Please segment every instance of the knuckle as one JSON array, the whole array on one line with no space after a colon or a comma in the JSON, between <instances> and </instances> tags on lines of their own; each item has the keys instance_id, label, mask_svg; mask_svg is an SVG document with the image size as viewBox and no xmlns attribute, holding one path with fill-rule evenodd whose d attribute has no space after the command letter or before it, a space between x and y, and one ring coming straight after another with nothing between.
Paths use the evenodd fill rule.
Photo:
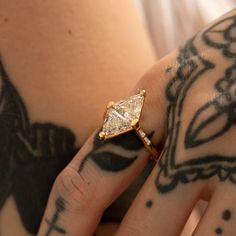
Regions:
<instances>
[{"instance_id":1,"label":"knuckle","mask_svg":"<svg viewBox=\"0 0 236 236\"><path fill-rule=\"evenodd\" d=\"M81 211L86 210L86 212L90 206L91 208L92 199L94 199L94 192L87 181L74 169L68 166L58 175L58 176L54 184L54 190L56 194L64 198L68 204L67 204L71 210L76 211Z\"/></svg>"}]
</instances>

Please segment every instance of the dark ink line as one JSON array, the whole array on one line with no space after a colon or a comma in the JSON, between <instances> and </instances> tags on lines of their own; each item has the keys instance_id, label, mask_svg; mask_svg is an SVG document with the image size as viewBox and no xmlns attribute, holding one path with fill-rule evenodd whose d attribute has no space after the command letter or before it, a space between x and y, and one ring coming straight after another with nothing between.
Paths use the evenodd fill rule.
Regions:
<instances>
[{"instance_id":1,"label":"dark ink line","mask_svg":"<svg viewBox=\"0 0 236 236\"><path fill-rule=\"evenodd\" d=\"M59 218L61 213L64 212L65 208L65 202L63 198L59 197L58 197L55 203L55 206L56 210L51 220L46 219L45 221L49 226L48 230L45 235L46 236L50 236L53 231L55 231L61 234L65 235L66 233L66 231L62 228L57 225Z\"/></svg>"},{"instance_id":2,"label":"dark ink line","mask_svg":"<svg viewBox=\"0 0 236 236\"><path fill-rule=\"evenodd\" d=\"M36 235L42 218L53 183L58 175L74 156L78 150L75 146L75 136L73 132L67 128L55 124L50 122L44 123L31 122L30 118L23 99L17 89L12 83L2 61L0 57L0 130L1 134L0 143L0 163L1 167L0 186L0 208L1 210L9 196L13 197L23 225L26 231L32 235Z\"/></svg>"},{"instance_id":3,"label":"dark ink line","mask_svg":"<svg viewBox=\"0 0 236 236\"><path fill-rule=\"evenodd\" d=\"M177 59L179 64L176 74L166 87L166 96L169 102L169 106L167 110L168 121L167 130L167 137L164 154L160 163L160 170L157 175L155 182L158 192L165 193L171 191L180 183L184 184L210 178L216 174L221 182L228 180L236 184L236 156L218 155L214 153L207 153L201 156L192 158L186 157L181 157L182 162L176 162L176 150L179 143L179 132L182 128L182 123L183 109L187 98L191 97L191 87L200 80L209 71L214 69L216 65L212 62L203 58L195 45L196 37L192 37L180 51ZM236 108L236 99L234 86L236 86L236 53L234 50L234 45L236 38L236 16L232 16L221 20L210 27L199 36L208 47L220 51L223 57L227 58L229 62L229 66L225 70L224 75L220 76L214 87L219 95L198 109L187 127L187 131L184 138L185 148L194 148L212 141L221 137L236 124L235 112ZM207 128L213 124L218 128L211 131ZM205 113L209 116L204 118ZM216 122L221 122L220 125Z\"/></svg>"},{"instance_id":4,"label":"dark ink line","mask_svg":"<svg viewBox=\"0 0 236 236\"><path fill-rule=\"evenodd\" d=\"M87 161L91 160L102 170L112 172L118 172L123 170L127 168L132 165L135 160L137 159L138 151L144 148L142 141L139 139L135 133L132 131L116 137L105 141L100 140L98 133L95 135L92 149L84 158L81 162L78 171L80 174L83 170ZM123 155L113 152L117 147L123 149ZM153 136L154 132L150 132L152 133L147 136L150 138Z\"/></svg>"}]
</instances>

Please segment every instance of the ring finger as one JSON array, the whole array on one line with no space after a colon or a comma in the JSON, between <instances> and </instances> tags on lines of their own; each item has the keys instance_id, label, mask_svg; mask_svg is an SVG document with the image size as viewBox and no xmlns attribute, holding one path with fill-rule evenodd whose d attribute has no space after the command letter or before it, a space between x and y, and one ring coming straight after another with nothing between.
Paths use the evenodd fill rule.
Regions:
<instances>
[{"instance_id":1,"label":"ring finger","mask_svg":"<svg viewBox=\"0 0 236 236\"><path fill-rule=\"evenodd\" d=\"M53 231L53 235L61 235L66 234L71 236L80 234L84 236L93 234L103 212L120 193L129 185L145 166L148 161L149 152L143 148L143 144L134 133L130 132L124 135L105 141L99 140L97 130L90 138L68 166L64 169L58 177L53 187L39 232L38 236L45 235L50 236ZM170 63L169 59L161 62L148 74L144 78L137 87L145 89L147 93L141 118L140 123L147 134L153 134L152 139L154 143L159 143L164 132L163 125L165 107L164 90L166 80L158 81L156 77L163 78L163 70L159 69L165 67L165 65ZM157 88L160 91L153 93L153 87Z\"/></svg>"}]
</instances>

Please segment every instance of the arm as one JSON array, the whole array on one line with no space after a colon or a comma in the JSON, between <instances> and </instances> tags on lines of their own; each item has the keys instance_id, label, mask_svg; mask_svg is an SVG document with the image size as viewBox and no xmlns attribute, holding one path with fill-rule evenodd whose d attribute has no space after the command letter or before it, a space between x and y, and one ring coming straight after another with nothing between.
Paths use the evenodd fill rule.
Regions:
<instances>
[{"instance_id":1,"label":"arm","mask_svg":"<svg viewBox=\"0 0 236 236\"><path fill-rule=\"evenodd\" d=\"M93 1L24 1L22 2L1 0L0 5L0 25L1 87L1 153L0 159L1 187L0 196L1 202L1 236L36 234L43 213L52 184L58 174L72 158L75 153L82 145L93 129L100 123L104 105L111 98L116 99L125 95L147 67L153 62L153 55L149 42L133 5L126 1L97 3Z\"/></svg>"}]
</instances>

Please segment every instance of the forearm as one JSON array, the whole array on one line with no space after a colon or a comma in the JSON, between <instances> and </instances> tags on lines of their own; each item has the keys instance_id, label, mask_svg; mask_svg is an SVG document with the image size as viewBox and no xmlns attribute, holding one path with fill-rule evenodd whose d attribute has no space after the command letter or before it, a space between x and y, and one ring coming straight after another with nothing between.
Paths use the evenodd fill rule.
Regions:
<instances>
[{"instance_id":1,"label":"forearm","mask_svg":"<svg viewBox=\"0 0 236 236\"><path fill-rule=\"evenodd\" d=\"M112 2L105 1L99 3L92 1L61 1L57 2L45 1L26 1L22 2L1 0L0 5L0 51L2 67L1 80L3 97L1 114L2 144L1 160L2 188L0 193L1 199L1 235L24 235L28 233L35 233L44 209L51 186L56 176L64 167L83 143L93 129L101 123L103 110L108 99L115 99L125 96L147 68L154 61L151 47L133 6L126 1ZM11 229L6 226L10 221L12 225Z\"/></svg>"},{"instance_id":2,"label":"forearm","mask_svg":"<svg viewBox=\"0 0 236 236\"><path fill-rule=\"evenodd\" d=\"M152 50L142 25L133 5L126 1L106 1L98 3L91 1L69 1L65 2L35 1L25 1L20 3L16 1L2 1L0 7L0 42L1 56L5 66L11 75L11 78L23 96L30 99L25 99L32 118L39 120L53 120L62 124L66 122L80 136L80 140L84 141L94 128L100 120L100 116L94 117L93 122L85 122L82 129L78 124L78 116L81 121L87 120L87 116L96 113L101 114L103 105L108 99L117 98L126 94L143 73L153 62ZM69 120L63 114L72 106L74 111ZM41 99L47 100L47 106ZM82 107L87 111L80 112ZM61 104L59 107L54 104Z\"/></svg>"}]
</instances>

